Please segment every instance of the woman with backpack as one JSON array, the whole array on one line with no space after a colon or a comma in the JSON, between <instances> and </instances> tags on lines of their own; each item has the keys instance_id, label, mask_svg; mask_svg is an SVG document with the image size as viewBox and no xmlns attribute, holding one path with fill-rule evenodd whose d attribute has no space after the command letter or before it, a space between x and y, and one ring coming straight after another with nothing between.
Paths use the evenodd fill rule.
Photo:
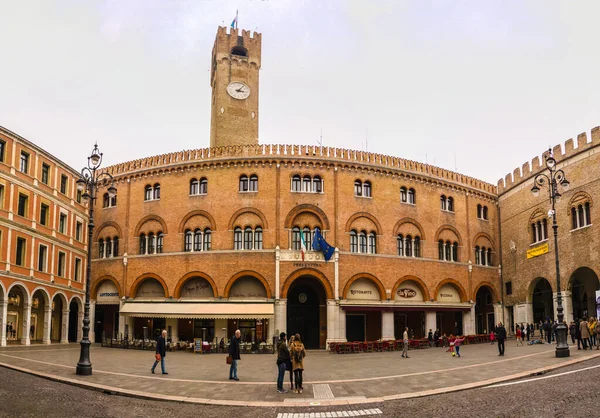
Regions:
<instances>
[{"instance_id":1,"label":"woman with backpack","mask_svg":"<svg viewBox=\"0 0 600 418\"><path fill-rule=\"evenodd\" d=\"M302 375L304 368L303 360L306 355L306 351L304 346L301 341L299 333L294 335L294 341L290 345L291 349L290 349L292 360L292 367L294 372L295 388L294 393L302 394L303 389L302 384Z\"/></svg>"}]
</instances>

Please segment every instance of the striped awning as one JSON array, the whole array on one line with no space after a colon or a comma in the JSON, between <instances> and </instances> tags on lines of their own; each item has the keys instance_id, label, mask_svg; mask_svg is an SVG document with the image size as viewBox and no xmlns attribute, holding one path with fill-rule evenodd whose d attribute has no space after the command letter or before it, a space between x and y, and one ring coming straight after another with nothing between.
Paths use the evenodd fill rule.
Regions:
<instances>
[{"instance_id":1,"label":"striped awning","mask_svg":"<svg viewBox=\"0 0 600 418\"><path fill-rule=\"evenodd\" d=\"M132 317L155 318L207 319L272 319L274 314L274 303L222 303L218 302L196 303L174 302L127 302L120 308L120 314Z\"/></svg>"}]
</instances>

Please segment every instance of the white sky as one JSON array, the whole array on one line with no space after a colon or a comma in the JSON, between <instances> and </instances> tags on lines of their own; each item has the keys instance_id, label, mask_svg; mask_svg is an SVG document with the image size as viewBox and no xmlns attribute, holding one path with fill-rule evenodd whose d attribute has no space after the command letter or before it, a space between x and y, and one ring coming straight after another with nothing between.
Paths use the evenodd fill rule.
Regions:
<instances>
[{"instance_id":1,"label":"white sky","mask_svg":"<svg viewBox=\"0 0 600 418\"><path fill-rule=\"evenodd\" d=\"M210 113L210 55L218 24L229 25L239 8L240 28L257 30L263 34L259 130L261 143L316 144L322 128L324 145L362 150L368 136L368 150L425 162L454 170L456 157L458 171L493 183L547 148L600 124L600 99L598 32L599 1L591 0L424 1L360 0L213 0L86 0L0 0L0 124L36 143L75 168L82 167L96 140L109 164L163 153L209 146Z\"/></svg>"}]
</instances>

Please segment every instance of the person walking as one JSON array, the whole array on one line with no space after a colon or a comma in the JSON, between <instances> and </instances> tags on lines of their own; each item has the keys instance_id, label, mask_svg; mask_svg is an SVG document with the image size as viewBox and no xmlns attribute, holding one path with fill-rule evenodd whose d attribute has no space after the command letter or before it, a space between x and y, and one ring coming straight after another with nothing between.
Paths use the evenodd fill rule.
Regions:
<instances>
[{"instance_id":1,"label":"person walking","mask_svg":"<svg viewBox=\"0 0 600 418\"><path fill-rule=\"evenodd\" d=\"M575 324L575 333L577 342L578 350L581 350L581 346L582 344L580 327L581 321L579 318L577 318Z\"/></svg>"},{"instance_id":2,"label":"person walking","mask_svg":"<svg viewBox=\"0 0 600 418\"><path fill-rule=\"evenodd\" d=\"M405 327L405 331L403 333L403 352L402 357L405 358L409 358L408 353L408 349L409 341L408 332L409 328L407 327Z\"/></svg>"},{"instance_id":3,"label":"person walking","mask_svg":"<svg viewBox=\"0 0 600 418\"><path fill-rule=\"evenodd\" d=\"M464 335L463 338L456 337L456 338L454 341L454 346L456 354L457 357L461 357L460 352L460 347L462 343L465 339Z\"/></svg>"},{"instance_id":4,"label":"person walking","mask_svg":"<svg viewBox=\"0 0 600 418\"><path fill-rule=\"evenodd\" d=\"M303 390L303 383L302 376L304 368L304 364L303 361L306 356L306 351L304 346L301 341L300 335L297 332L294 337L294 341L291 345L291 350L292 364L294 372L295 388L294 393L302 394Z\"/></svg>"},{"instance_id":5,"label":"person walking","mask_svg":"<svg viewBox=\"0 0 600 418\"><path fill-rule=\"evenodd\" d=\"M522 345L523 345L522 336L521 332L522 333L521 329L519 325L517 325L516 328L516 344L518 347L519 343Z\"/></svg>"},{"instance_id":6,"label":"person walking","mask_svg":"<svg viewBox=\"0 0 600 418\"><path fill-rule=\"evenodd\" d=\"M571 321L570 325L569 326L569 333L571 337L572 343L573 344L575 344L576 331L575 328L576 327L574 321Z\"/></svg>"},{"instance_id":7,"label":"person walking","mask_svg":"<svg viewBox=\"0 0 600 418\"><path fill-rule=\"evenodd\" d=\"M495 332L498 343L499 356L504 356L505 348L506 333L506 329L505 328L501 322L499 322Z\"/></svg>"},{"instance_id":8,"label":"person walking","mask_svg":"<svg viewBox=\"0 0 600 418\"><path fill-rule=\"evenodd\" d=\"M587 318L584 317L582 322L580 323L580 327L581 339L583 343L583 350L587 350L589 339L590 334L588 326Z\"/></svg>"},{"instance_id":9,"label":"person walking","mask_svg":"<svg viewBox=\"0 0 600 418\"><path fill-rule=\"evenodd\" d=\"M151 369L151 373L155 375L155 369L160 361L162 374L168 374L165 367L166 347L166 343L167 331L163 330L161 334L158 338L156 342L156 354L155 352L156 357L155 361Z\"/></svg>"},{"instance_id":10,"label":"person walking","mask_svg":"<svg viewBox=\"0 0 600 418\"><path fill-rule=\"evenodd\" d=\"M286 364L286 368L289 372L290 382L290 390L294 390L294 375L292 362L291 358L291 354ZM293 335L289 337L288 347L288 351L291 353L291 346L294 341L295 337Z\"/></svg>"},{"instance_id":11,"label":"person walking","mask_svg":"<svg viewBox=\"0 0 600 418\"><path fill-rule=\"evenodd\" d=\"M277 392L282 394L289 392L283 388L283 383L288 360L289 362L290 354L286 340L286 334L283 332L281 332L279 338L279 343L277 347L277 359L276 363L278 368Z\"/></svg>"},{"instance_id":12,"label":"person walking","mask_svg":"<svg viewBox=\"0 0 600 418\"><path fill-rule=\"evenodd\" d=\"M238 361L241 359L240 354L240 346L241 332L238 328L233 336L230 341L229 352L229 356L232 358L231 363L229 375L229 379L237 381L239 380L237 373L238 369Z\"/></svg>"},{"instance_id":13,"label":"person walking","mask_svg":"<svg viewBox=\"0 0 600 418\"><path fill-rule=\"evenodd\" d=\"M438 329L436 329L435 333L434 331L433 340L434 346L437 347L439 346L439 342L440 334Z\"/></svg>"},{"instance_id":14,"label":"person walking","mask_svg":"<svg viewBox=\"0 0 600 418\"><path fill-rule=\"evenodd\" d=\"M550 321L551 320L547 319L546 320L543 326L545 336L548 344L551 344L552 340L552 331Z\"/></svg>"}]
</instances>

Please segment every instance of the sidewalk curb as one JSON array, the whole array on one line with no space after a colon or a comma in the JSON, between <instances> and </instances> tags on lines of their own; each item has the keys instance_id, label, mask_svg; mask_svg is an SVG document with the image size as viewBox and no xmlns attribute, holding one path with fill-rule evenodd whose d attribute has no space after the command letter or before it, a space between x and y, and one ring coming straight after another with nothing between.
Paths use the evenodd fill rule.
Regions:
<instances>
[{"instance_id":1,"label":"sidewalk curb","mask_svg":"<svg viewBox=\"0 0 600 418\"><path fill-rule=\"evenodd\" d=\"M600 357L600 352L589 356L571 360L562 363L477 382L417 392L406 393L381 397L350 400L343 400L327 399L319 402L319 406L306 402L277 402L220 400L201 398L173 396L156 394L91 383L76 379L59 376L0 362L0 366L9 369L57 382L75 386L90 390L94 390L112 394L149 400L177 402L218 406L293 408L298 407L308 407L354 405L378 403L389 401L424 397L461 391L483 387L552 371L582 362Z\"/></svg>"}]
</instances>

